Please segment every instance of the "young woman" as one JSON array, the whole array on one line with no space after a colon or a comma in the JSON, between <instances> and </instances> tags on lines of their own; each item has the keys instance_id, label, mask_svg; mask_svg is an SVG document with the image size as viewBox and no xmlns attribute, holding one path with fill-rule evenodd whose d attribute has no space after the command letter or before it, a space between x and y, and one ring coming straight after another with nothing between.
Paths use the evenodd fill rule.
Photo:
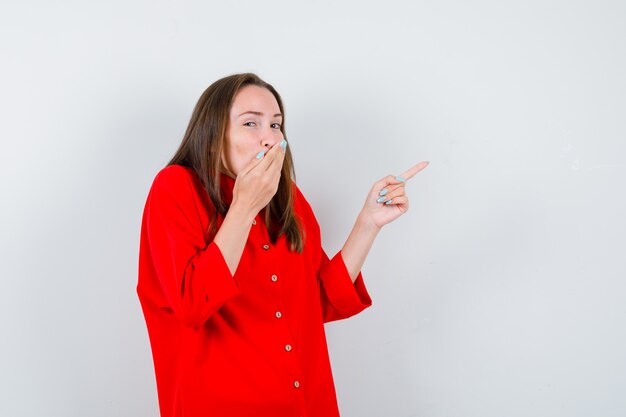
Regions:
<instances>
[{"instance_id":1,"label":"young woman","mask_svg":"<svg viewBox=\"0 0 626 417\"><path fill-rule=\"evenodd\" d=\"M179 149L169 163L156 174L145 203L140 236L138 294L147 326L153 357L161 417L337 417L339 413L323 324L355 315L372 304L360 271L370 247L381 228L408 210L405 182L429 164L423 161L397 177L389 175L374 183L344 247L330 259L321 246L320 228L311 207L296 184L292 156L285 137L285 114L281 97L273 87L251 72L224 77L207 88L197 103Z\"/></svg>"}]
</instances>

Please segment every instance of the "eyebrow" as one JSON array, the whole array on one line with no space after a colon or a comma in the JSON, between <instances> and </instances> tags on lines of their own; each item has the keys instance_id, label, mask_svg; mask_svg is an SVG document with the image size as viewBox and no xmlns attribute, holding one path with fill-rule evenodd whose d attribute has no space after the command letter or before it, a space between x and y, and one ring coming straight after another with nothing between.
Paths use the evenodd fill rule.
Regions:
<instances>
[{"instance_id":1,"label":"eyebrow","mask_svg":"<svg viewBox=\"0 0 626 417\"><path fill-rule=\"evenodd\" d=\"M238 118L244 115L244 114L248 114L248 113L260 116L263 116L263 114L262 112L254 111L248 111L241 113L238 117ZM276 113L278 114L274 114L274 117L283 117L282 113Z\"/></svg>"}]
</instances>

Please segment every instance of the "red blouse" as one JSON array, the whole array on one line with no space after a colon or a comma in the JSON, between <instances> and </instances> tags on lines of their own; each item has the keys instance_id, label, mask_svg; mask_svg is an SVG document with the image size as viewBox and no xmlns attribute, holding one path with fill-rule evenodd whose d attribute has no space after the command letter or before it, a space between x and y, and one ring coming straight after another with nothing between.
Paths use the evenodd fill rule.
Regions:
<instances>
[{"instance_id":1,"label":"red blouse","mask_svg":"<svg viewBox=\"0 0 626 417\"><path fill-rule=\"evenodd\" d=\"M302 254L290 252L284 235L273 246L263 221L265 208L255 217L236 272L232 275L219 248L207 235L209 212L213 206L199 178L190 168L173 164L162 169L155 177L146 201L141 228L137 292L145 318L153 357L161 417L337 417L339 413L323 323L354 316L372 304L361 274L352 282L340 251L330 260L321 246L320 229L311 207L294 182L295 211L306 229L307 236ZM221 183L226 201L230 205L235 180L221 173ZM218 228L224 219L218 216Z\"/></svg>"}]
</instances>

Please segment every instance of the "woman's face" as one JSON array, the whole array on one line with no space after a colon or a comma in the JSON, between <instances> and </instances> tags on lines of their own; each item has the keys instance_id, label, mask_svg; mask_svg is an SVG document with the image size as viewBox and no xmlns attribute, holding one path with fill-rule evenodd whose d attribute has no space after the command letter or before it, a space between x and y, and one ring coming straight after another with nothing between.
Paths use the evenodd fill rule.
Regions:
<instances>
[{"instance_id":1,"label":"woman's face","mask_svg":"<svg viewBox=\"0 0 626 417\"><path fill-rule=\"evenodd\" d=\"M253 85L247 85L239 90L236 94L230 112L229 126L227 130L225 148L222 160L228 175L234 178L254 159L259 152L268 150L283 139L283 135L281 131L282 118L278 104L273 94L265 88Z\"/></svg>"}]
</instances>

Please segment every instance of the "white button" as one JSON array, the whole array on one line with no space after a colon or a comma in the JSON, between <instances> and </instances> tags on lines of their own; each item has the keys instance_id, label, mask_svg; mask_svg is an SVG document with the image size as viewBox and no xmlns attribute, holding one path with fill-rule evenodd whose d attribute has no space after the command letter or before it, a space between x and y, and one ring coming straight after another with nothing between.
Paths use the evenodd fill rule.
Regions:
<instances>
[{"instance_id":1,"label":"white button","mask_svg":"<svg viewBox=\"0 0 626 417\"><path fill-rule=\"evenodd\" d=\"M269 249L269 245L265 244L264 246L263 244L263 249L268 250Z\"/></svg>"},{"instance_id":2,"label":"white button","mask_svg":"<svg viewBox=\"0 0 626 417\"><path fill-rule=\"evenodd\" d=\"M295 380L297 381L293 381L295 382L293 383L295 388L299 388L300 384L299 381Z\"/></svg>"},{"instance_id":3,"label":"white button","mask_svg":"<svg viewBox=\"0 0 626 417\"><path fill-rule=\"evenodd\" d=\"M289 352L290 351L292 350L292 346L290 344L286 344L288 345L285 345L285 350Z\"/></svg>"},{"instance_id":4,"label":"white button","mask_svg":"<svg viewBox=\"0 0 626 417\"><path fill-rule=\"evenodd\" d=\"M277 311L275 314L275 315L277 318L281 318L282 315L280 311Z\"/></svg>"},{"instance_id":5,"label":"white button","mask_svg":"<svg viewBox=\"0 0 626 417\"><path fill-rule=\"evenodd\" d=\"M253 219L252 224L255 225L256 225L257 221L256 223L256 219Z\"/></svg>"},{"instance_id":6,"label":"white button","mask_svg":"<svg viewBox=\"0 0 626 417\"><path fill-rule=\"evenodd\" d=\"M272 281L275 282L276 282L278 278L277 275L272 275L271 278Z\"/></svg>"}]
</instances>

